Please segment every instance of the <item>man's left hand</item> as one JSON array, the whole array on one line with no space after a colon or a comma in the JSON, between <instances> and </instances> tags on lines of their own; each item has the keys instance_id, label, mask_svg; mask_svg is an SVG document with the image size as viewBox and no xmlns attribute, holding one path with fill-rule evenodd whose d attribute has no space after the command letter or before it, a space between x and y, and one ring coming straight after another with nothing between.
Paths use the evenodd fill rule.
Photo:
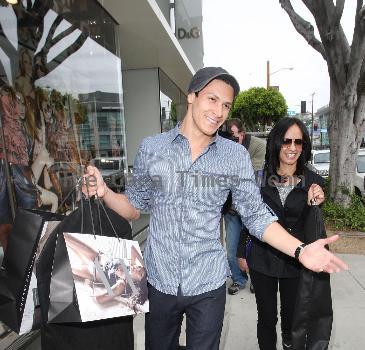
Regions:
<instances>
[{"instance_id":1,"label":"man's left hand","mask_svg":"<svg viewBox=\"0 0 365 350\"><path fill-rule=\"evenodd\" d=\"M338 272L349 269L348 265L343 261L325 248L324 246L332 243L336 241L339 237L338 235L335 235L325 239L320 239L308 245L304 248L299 256L299 261L307 268L315 272L325 272L329 273Z\"/></svg>"}]
</instances>

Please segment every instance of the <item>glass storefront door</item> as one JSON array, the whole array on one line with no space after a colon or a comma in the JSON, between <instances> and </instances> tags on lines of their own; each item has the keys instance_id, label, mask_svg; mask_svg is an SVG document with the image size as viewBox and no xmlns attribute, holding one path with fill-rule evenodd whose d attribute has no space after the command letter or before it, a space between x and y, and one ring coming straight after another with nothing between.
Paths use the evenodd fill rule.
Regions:
<instances>
[{"instance_id":1,"label":"glass storefront door","mask_svg":"<svg viewBox=\"0 0 365 350\"><path fill-rule=\"evenodd\" d=\"M117 159L122 169L126 163L121 68L118 43L119 29L117 24L96 0L65 0L51 1L43 0L25 1L19 0L17 5L0 6L0 108L1 122L0 145L0 224L11 224L14 209L18 206L65 212L72 208L77 197L71 193L85 166L91 162L113 159Z\"/></svg>"}]
</instances>

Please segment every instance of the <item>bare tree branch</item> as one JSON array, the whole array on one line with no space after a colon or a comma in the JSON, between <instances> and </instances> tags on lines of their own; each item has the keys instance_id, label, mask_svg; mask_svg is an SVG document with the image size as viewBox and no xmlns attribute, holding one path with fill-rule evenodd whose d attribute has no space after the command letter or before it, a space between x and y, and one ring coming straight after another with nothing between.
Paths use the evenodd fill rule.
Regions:
<instances>
[{"instance_id":1,"label":"bare tree branch","mask_svg":"<svg viewBox=\"0 0 365 350\"><path fill-rule=\"evenodd\" d=\"M334 18L339 15L340 11L336 9L333 1L325 0L302 0L303 2L315 18L316 23L327 57L328 68L330 77L332 77L337 84L339 89L345 89L346 85L348 68L350 57L350 46L338 18L334 22Z\"/></svg>"},{"instance_id":2,"label":"bare tree branch","mask_svg":"<svg viewBox=\"0 0 365 350\"><path fill-rule=\"evenodd\" d=\"M17 64L15 63L17 63L16 58L17 60L17 50L5 35L1 22L0 23L0 40L1 48L9 59L11 63L10 62L11 72L12 76L11 79L15 79L15 72ZM10 84L10 80L9 78L9 82Z\"/></svg>"},{"instance_id":3,"label":"bare tree branch","mask_svg":"<svg viewBox=\"0 0 365 350\"><path fill-rule=\"evenodd\" d=\"M365 53L362 54L362 60L358 59L358 64L360 65L359 76L356 87L357 91L357 104L354 113L353 122L356 129L357 130L362 133L365 129L365 112L364 108L365 104L365 61L364 57ZM351 53L351 58L350 62L355 59L356 55L360 54L359 50L355 49L355 45L360 41L364 34L364 13L363 0L357 0L357 4L355 18L355 25ZM357 65L355 68L351 69L350 78L355 74L355 71L359 71Z\"/></svg>"},{"instance_id":4,"label":"bare tree branch","mask_svg":"<svg viewBox=\"0 0 365 350\"><path fill-rule=\"evenodd\" d=\"M346 93L355 93L358 89L358 85L359 80L364 82L364 68L365 46L365 6L357 9L355 20L355 26L354 30L349 63L348 81L348 85L346 89ZM362 1L358 0L358 8L361 3L362 6Z\"/></svg>"},{"instance_id":5,"label":"bare tree branch","mask_svg":"<svg viewBox=\"0 0 365 350\"><path fill-rule=\"evenodd\" d=\"M340 19L341 20L344 8L345 0L337 0L336 3L335 10L335 14L332 23L333 27L337 27L340 23Z\"/></svg>"},{"instance_id":6,"label":"bare tree branch","mask_svg":"<svg viewBox=\"0 0 365 350\"><path fill-rule=\"evenodd\" d=\"M85 42L88 37L88 36L83 33L81 33L79 37L76 39L74 43L65 49L59 54L51 61L47 63L47 67L48 73L52 71L65 61L66 58L70 56L81 48L81 47ZM41 53L37 53L37 57L39 54Z\"/></svg>"},{"instance_id":7,"label":"bare tree branch","mask_svg":"<svg viewBox=\"0 0 365 350\"><path fill-rule=\"evenodd\" d=\"M315 37L314 32L314 28L312 24L304 19L296 13L291 4L290 0L279 0L282 7L287 13L296 30L301 34L308 43L312 47L321 54L324 59L327 60L327 56L322 43Z\"/></svg>"},{"instance_id":8,"label":"bare tree branch","mask_svg":"<svg viewBox=\"0 0 365 350\"><path fill-rule=\"evenodd\" d=\"M57 28L60 24L62 22L63 18L61 15L58 15L52 24L52 25L48 33L46 41L49 42L51 42L53 39L54 34Z\"/></svg>"},{"instance_id":9,"label":"bare tree branch","mask_svg":"<svg viewBox=\"0 0 365 350\"><path fill-rule=\"evenodd\" d=\"M50 9L51 9L53 5L53 1L51 0L35 0L32 10L37 14L39 18L43 21L45 16Z\"/></svg>"},{"instance_id":10,"label":"bare tree branch","mask_svg":"<svg viewBox=\"0 0 365 350\"><path fill-rule=\"evenodd\" d=\"M345 186L350 194L353 189L353 170L355 162L356 151L361 139L361 134L365 128L365 9L363 5L363 0L357 0L357 4L353 40L350 46L341 25L341 19L344 9L344 0L336 0L336 7L333 0L301 0L313 16L320 36L322 49L325 53L330 79L330 94L328 126L331 154L331 160L330 173L331 177L330 196L338 203L348 205L351 199L340 190L340 186ZM307 28L307 23L296 14L291 5L291 0L279 0L291 19L295 28L308 42L312 46L308 39L313 35L312 28Z\"/></svg>"},{"instance_id":11,"label":"bare tree branch","mask_svg":"<svg viewBox=\"0 0 365 350\"><path fill-rule=\"evenodd\" d=\"M78 29L73 25L64 31L58 34L55 38L53 37L56 30L60 23L62 22L63 18L62 16L58 15L52 24L52 25L47 35L47 37L44 45L42 49L38 52L36 56L41 56L46 57L51 47L52 47L62 40L64 38L73 32ZM85 36L85 38L82 43L86 40L87 36L86 37L83 33L79 36ZM62 53L56 57L62 56ZM76 42L78 41L80 37L75 41ZM56 62L58 58L55 58ZM65 52L64 50L63 53Z\"/></svg>"},{"instance_id":12,"label":"bare tree branch","mask_svg":"<svg viewBox=\"0 0 365 350\"><path fill-rule=\"evenodd\" d=\"M60 65L66 59L78 50L83 45L87 38L87 34L81 33L75 41L71 44L65 43L68 46L50 62L46 63L46 58L51 48L53 47L63 39L79 29L74 25L73 25L54 37L56 31L63 19L62 15L57 15L56 19L53 22L49 31L48 31L44 46L42 48L33 58L33 62L39 62L44 65L44 68L47 74ZM13 7L16 15L18 28L21 28L23 24L32 31L34 38L34 43L35 47L30 49L35 49L38 45L44 30L44 18L48 11L53 7L53 0L25 0L26 6L24 6L23 1L18 1L18 4ZM13 60L18 57L16 49L11 44L4 34L4 44L1 36L0 38L1 46L8 57ZM17 67L17 61L11 64L12 68ZM3 32L0 22L0 33Z\"/></svg>"},{"instance_id":13,"label":"bare tree branch","mask_svg":"<svg viewBox=\"0 0 365 350\"><path fill-rule=\"evenodd\" d=\"M1 38L1 35L4 39L3 40L0 38L1 47L5 53L6 53L9 58L12 57L9 55L16 55L16 49L5 35L1 22L0 23L0 36ZM3 41L4 40L4 43Z\"/></svg>"},{"instance_id":14,"label":"bare tree branch","mask_svg":"<svg viewBox=\"0 0 365 350\"><path fill-rule=\"evenodd\" d=\"M15 58L17 57L17 51L11 43L11 42L4 37L4 38L6 41L5 42L1 39L0 38L1 48L4 51L7 56L11 61ZM0 33L2 29L0 24L0 26Z\"/></svg>"},{"instance_id":15,"label":"bare tree branch","mask_svg":"<svg viewBox=\"0 0 365 350\"><path fill-rule=\"evenodd\" d=\"M358 18L360 21L364 19L364 17L365 7L363 7L359 10L358 14Z\"/></svg>"},{"instance_id":16,"label":"bare tree branch","mask_svg":"<svg viewBox=\"0 0 365 350\"><path fill-rule=\"evenodd\" d=\"M32 8L33 4L32 5L32 0L27 0L27 3L26 10L30 12Z\"/></svg>"},{"instance_id":17,"label":"bare tree branch","mask_svg":"<svg viewBox=\"0 0 365 350\"><path fill-rule=\"evenodd\" d=\"M361 9L363 5L363 0L357 0L356 15L357 17L357 15Z\"/></svg>"},{"instance_id":18,"label":"bare tree branch","mask_svg":"<svg viewBox=\"0 0 365 350\"><path fill-rule=\"evenodd\" d=\"M78 28L74 25L72 25L67 29L61 33L60 33L55 37L52 40L52 47L64 38L76 30L80 29Z\"/></svg>"}]
</instances>

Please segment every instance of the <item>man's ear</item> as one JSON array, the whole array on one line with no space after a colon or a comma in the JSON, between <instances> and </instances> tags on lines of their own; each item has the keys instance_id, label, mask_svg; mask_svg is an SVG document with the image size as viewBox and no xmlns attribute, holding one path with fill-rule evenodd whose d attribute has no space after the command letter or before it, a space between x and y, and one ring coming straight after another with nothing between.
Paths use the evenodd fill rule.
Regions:
<instances>
[{"instance_id":1,"label":"man's ear","mask_svg":"<svg viewBox=\"0 0 365 350\"><path fill-rule=\"evenodd\" d=\"M193 93L189 93L187 97L187 100L188 104L194 103L192 102L194 101L196 97L195 92L191 92Z\"/></svg>"}]
</instances>

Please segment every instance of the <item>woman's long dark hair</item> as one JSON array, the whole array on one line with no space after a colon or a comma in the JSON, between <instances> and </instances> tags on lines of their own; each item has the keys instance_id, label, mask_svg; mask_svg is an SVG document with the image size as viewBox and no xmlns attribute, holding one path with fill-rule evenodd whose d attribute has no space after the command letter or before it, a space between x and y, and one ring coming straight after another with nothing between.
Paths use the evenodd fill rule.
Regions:
<instances>
[{"instance_id":1,"label":"woman's long dark hair","mask_svg":"<svg viewBox=\"0 0 365 350\"><path fill-rule=\"evenodd\" d=\"M298 159L296 168L295 175L303 175L305 164L310 160L311 150L311 144L310 137L308 131L306 127L301 120L291 117L284 117L275 125L269 134L267 141L266 148L265 162L264 171L267 179L272 175L278 176L277 170L280 166L279 156L284 138L285 134L290 127L296 124L300 129L303 135L303 143L301 155Z\"/></svg>"}]
</instances>

